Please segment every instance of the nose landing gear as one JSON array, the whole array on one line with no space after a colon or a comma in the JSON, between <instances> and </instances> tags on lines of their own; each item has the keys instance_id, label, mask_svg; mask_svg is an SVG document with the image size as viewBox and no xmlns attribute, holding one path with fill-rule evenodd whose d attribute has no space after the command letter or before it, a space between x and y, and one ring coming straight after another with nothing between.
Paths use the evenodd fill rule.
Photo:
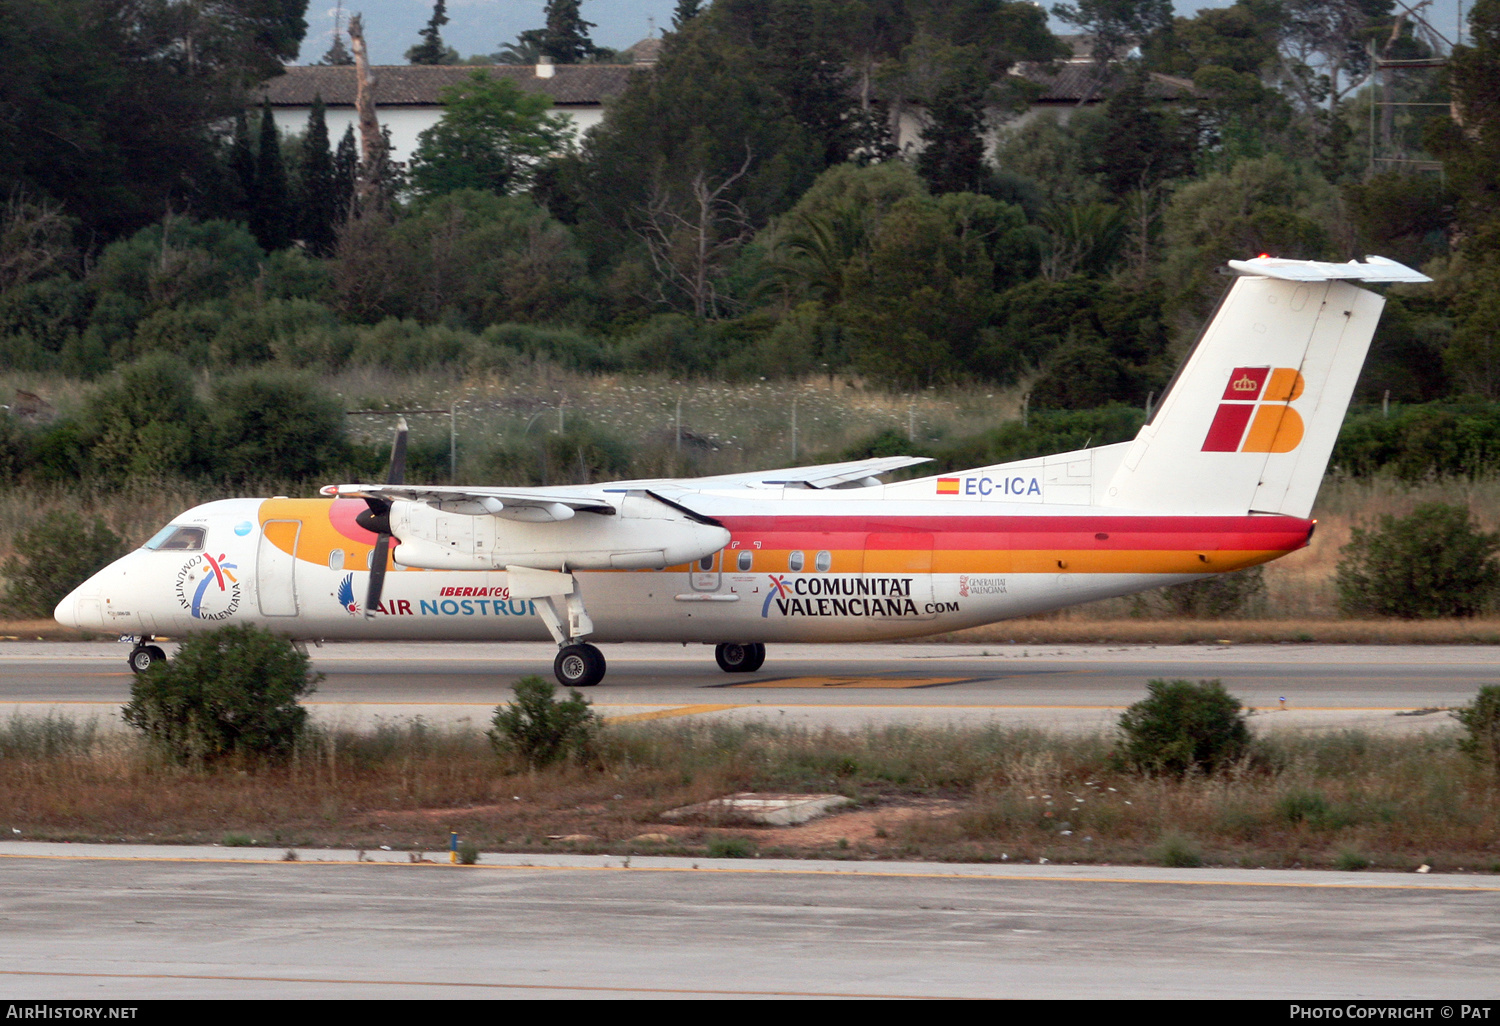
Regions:
<instances>
[{"instance_id":1,"label":"nose landing gear","mask_svg":"<svg viewBox=\"0 0 1500 1026\"><path fill-rule=\"evenodd\" d=\"M155 663L165 661L166 655L163 649L155 645L145 644L152 639L146 637L141 639L131 651L128 658L128 664L131 670L136 673L144 673Z\"/></svg>"}]
</instances>

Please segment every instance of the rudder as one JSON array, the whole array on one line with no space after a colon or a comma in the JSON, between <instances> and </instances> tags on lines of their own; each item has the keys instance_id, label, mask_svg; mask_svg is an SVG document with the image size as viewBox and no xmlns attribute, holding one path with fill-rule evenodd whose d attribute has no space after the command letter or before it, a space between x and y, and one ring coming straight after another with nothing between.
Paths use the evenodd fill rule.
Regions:
<instances>
[{"instance_id":1,"label":"rudder","mask_svg":"<svg viewBox=\"0 0 1500 1026\"><path fill-rule=\"evenodd\" d=\"M1430 279L1397 263L1372 256L1364 265L1261 259L1230 263L1242 276L1236 280L1148 424L1142 428L1101 496L1106 506L1210 515L1261 512L1306 517L1310 512L1382 310L1384 298L1343 280L1422 281Z\"/></svg>"}]
</instances>

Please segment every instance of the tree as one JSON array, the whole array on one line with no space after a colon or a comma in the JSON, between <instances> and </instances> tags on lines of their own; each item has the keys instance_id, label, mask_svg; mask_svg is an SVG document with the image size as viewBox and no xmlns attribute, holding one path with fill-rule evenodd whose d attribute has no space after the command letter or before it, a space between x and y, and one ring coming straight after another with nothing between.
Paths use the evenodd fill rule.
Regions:
<instances>
[{"instance_id":1,"label":"tree","mask_svg":"<svg viewBox=\"0 0 1500 1026\"><path fill-rule=\"evenodd\" d=\"M50 511L19 534L13 555L6 561L3 571L7 584L4 605L10 615L26 618L50 616L55 606L72 590L94 573L127 553L129 547L97 516L89 521L73 511Z\"/></svg>"},{"instance_id":2,"label":"tree","mask_svg":"<svg viewBox=\"0 0 1500 1026\"><path fill-rule=\"evenodd\" d=\"M83 414L83 432L95 470L105 479L115 483L127 480L152 481L198 473L203 467L206 413L195 394L191 377L181 361L165 353L151 356L120 370L112 381L98 388L89 398Z\"/></svg>"},{"instance_id":3,"label":"tree","mask_svg":"<svg viewBox=\"0 0 1500 1026\"><path fill-rule=\"evenodd\" d=\"M515 754L530 768L537 769L566 758L581 762L593 756L603 721L579 691L570 690L568 698L560 702L555 699L556 686L538 676L529 676L516 681L513 687L516 696L513 702L497 707L488 736L498 752Z\"/></svg>"},{"instance_id":4,"label":"tree","mask_svg":"<svg viewBox=\"0 0 1500 1026\"><path fill-rule=\"evenodd\" d=\"M242 104L243 88L280 72L281 61L294 59L303 31L306 0L242 0L194 4L103 0L37 0L0 6L0 49L6 69L0 77L0 196L18 191L55 200L97 238L112 239L160 218L169 203L179 208L188 200L214 210L224 195L218 151L222 126Z\"/></svg>"},{"instance_id":5,"label":"tree","mask_svg":"<svg viewBox=\"0 0 1500 1026\"><path fill-rule=\"evenodd\" d=\"M388 317L407 318L429 324L441 321L477 330L496 323L553 321L582 297L585 265L568 232L526 197L504 197L476 190L459 190L425 201L414 214L392 225L382 220L354 223L341 236L333 273L339 308L351 318L373 322Z\"/></svg>"},{"instance_id":6,"label":"tree","mask_svg":"<svg viewBox=\"0 0 1500 1026\"><path fill-rule=\"evenodd\" d=\"M673 30L681 30L687 23L701 14L704 6L703 0L678 0L673 16Z\"/></svg>"},{"instance_id":7,"label":"tree","mask_svg":"<svg viewBox=\"0 0 1500 1026\"><path fill-rule=\"evenodd\" d=\"M355 190L359 171L359 153L353 127L350 123L338 145L333 158L332 188L334 203L332 223L337 228L345 224L351 217Z\"/></svg>"},{"instance_id":8,"label":"tree","mask_svg":"<svg viewBox=\"0 0 1500 1026\"><path fill-rule=\"evenodd\" d=\"M325 257L332 255L339 220L340 190L335 178L335 162L329 144L324 105L320 95L315 95L302 145L300 173L301 199L298 210L299 230L302 241L313 255Z\"/></svg>"},{"instance_id":9,"label":"tree","mask_svg":"<svg viewBox=\"0 0 1500 1026\"><path fill-rule=\"evenodd\" d=\"M493 78L485 71L475 71L464 83L444 89L440 96L446 110L437 124L420 134L411 169L411 183L418 193L429 198L460 189L481 189L503 195L526 189L540 163L569 145L570 128L564 116L547 113L552 101L543 94L523 92L507 79Z\"/></svg>"},{"instance_id":10,"label":"tree","mask_svg":"<svg viewBox=\"0 0 1500 1026\"><path fill-rule=\"evenodd\" d=\"M521 44L533 43L541 54L558 64L573 64L590 60L598 51L588 34L588 30L597 26L582 19L580 11L581 0L547 0L545 11L545 27L521 33L519 39Z\"/></svg>"},{"instance_id":11,"label":"tree","mask_svg":"<svg viewBox=\"0 0 1500 1026\"><path fill-rule=\"evenodd\" d=\"M311 672L308 656L291 641L255 626L242 623L185 639L173 661L156 663L132 682L131 700L122 711L124 722L143 732L159 752L176 763L212 763L239 756L257 756L281 759L291 754L307 722L307 713L300 700L314 692L323 675Z\"/></svg>"},{"instance_id":12,"label":"tree","mask_svg":"<svg viewBox=\"0 0 1500 1026\"><path fill-rule=\"evenodd\" d=\"M420 33L422 41L407 50L404 56L408 63L415 65L449 65L458 63L458 52L443 43L440 33L441 27L449 22L446 12L446 0L435 0L433 13L426 27Z\"/></svg>"},{"instance_id":13,"label":"tree","mask_svg":"<svg viewBox=\"0 0 1500 1026\"><path fill-rule=\"evenodd\" d=\"M970 56L968 60L960 57L938 89L928 109L928 123L921 133L922 147L917 160L917 169L934 193L977 191L987 174L984 161L985 106L987 83L978 63Z\"/></svg>"},{"instance_id":14,"label":"tree","mask_svg":"<svg viewBox=\"0 0 1500 1026\"><path fill-rule=\"evenodd\" d=\"M1111 66L1126 56L1132 46L1147 46L1152 37L1167 30L1172 22L1172 0L1080 0L1077 4L1054 4L1051 12L1060 19L1083 30L1090 37L1096 70L1090 90L1080 101L1080 107L1103 83Z\"/></svg>"},{"instance_id":15,"label":"tree","mask_svg":"<svg viewBox=\"0 0 1500 1026\"><path fill-rule=\"evenodd\" d=\"M251 140L246 111L241 108L236 111L233 138L231 144L228 162L232 184L238 188L237 202L232 205L238 220L249 222L255 208L256 186L256 174L255 155Z\"/></svg>"},{"instance_id":16,"label":"tree","mask_svg":"<svg viewBox=\"0 0 1500 1026\"><path fill-rule=\"evenodd\" d=\"M1120 738L1116 752L1126 762L1143 771L1181 776L1193 770L1211 774L1242 759L1250 748L1250 734L1240 702L1226 691L1220 681L1154 680L1148 681L1148 698L1134 704L1119 719Z\"/></svg>"},{"instance_id":17,"label":"tree","mask_svg":"<svg viewBox=\"0 0 1500 1026\"><path fill-rule=\"evenodd\" d=\"M1465 236L1459 248L1471 259L1500 262L1500 0L1478 0L1471 11L1469 21L1472 45L1455 47L1448 65L1449 82L1453 93L1454 119L1433 119L1426 133L1427 146L1444 161L1444 175L1459 199L1458 214Z\"/></svg>"},{"instance_id":18,"label":"tree","mask_svg":"<svg viewBox=\"0 0 1500 1026\"><path fill-rule=\"evenodd\" d=\"M340 403L308 377L276 371L254 370L220 379L214 386L209 422L216 462L226 478L240 481L271 478L302 480L330 471L349 454L345 440L346 418Z\"/></svg>"},{"instance_id":19,"label":"tree","mask_svg":"<svg viewBox=\"0 0 1500 1026\"><path fill-rule=\"evenodd\" d=\"M250 230L263 249L273 251L285 248L291 241L292 215L287 177L280 146L280 139L268 97L263 102L259 141L256 158L255 189L250 221Z\"/></svg>"},{"instance_id":20,"label":"tree","mask_svg":"<svg viewBox=\"0 0 1500 1026\"><path fill-rule=\"evenodd\" d=\"M1435 502L1421 504L1405 517L1381 514L1376 528L1352 527L1350 542L1342 548L1336 578L1341 606L1347 613L1413 619L1451 616L1472 617L1481 610L1500 585L1500 566L1495 557L1500 547L1500 534L1480 531L1466 507Z\"/></svg>"}]
</instances>

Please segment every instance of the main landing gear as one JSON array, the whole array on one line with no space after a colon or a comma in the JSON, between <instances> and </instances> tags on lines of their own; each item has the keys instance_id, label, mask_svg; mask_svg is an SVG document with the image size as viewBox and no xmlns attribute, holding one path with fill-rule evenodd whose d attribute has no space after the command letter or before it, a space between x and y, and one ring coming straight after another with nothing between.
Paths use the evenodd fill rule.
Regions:
<instances>
[{"instance_id":1,"label":"main landing gear","mask_svg":"<svg viewBox=\"0 0 1500 1026\"><path fill-rule=\"evenodd\" d=\"M723 671L731 673L752 672L759 670L765 661L766 649L763 643L740 644L734 643L721 643L715 647L715 657L719 666Z\"/></svg>"},{"instance_id":2,"label":"main landing gear","mask_svg":"<svg viewBox=\"0 0 1500 1026\"><path fill-rule=\"evenodd\" d=\"M131 670L136 673L144 673L154 664L166 660L165 651L156 645L146 644L153 639L149 636L145 636L138 640L128 657L128 663Z\"/></svg>"},{"instance_id":3,"label":"main landing gear","mask_svg":"<svg viewBox=\"0 0 1500 1026\"><path fill-rule=\"evenodd\" d=\"M591 643L575 642L561 647L554 661L554 674L560 683L569 687L585 687L597 685L604 677L606 670L606 661L601 651Z\"/></svg>"}]
</instances>

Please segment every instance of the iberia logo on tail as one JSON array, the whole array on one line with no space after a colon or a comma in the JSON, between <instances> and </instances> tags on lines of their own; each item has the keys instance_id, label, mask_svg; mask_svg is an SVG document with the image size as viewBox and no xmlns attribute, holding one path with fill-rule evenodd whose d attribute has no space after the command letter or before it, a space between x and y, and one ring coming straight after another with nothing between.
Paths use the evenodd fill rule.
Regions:
<instances>
[{"instance_id":1,"label":"iberia logo on tail","mask_svg":"<svg viewBox=\"0 0 1500 1026\"><path fill-rule=\"evenodd\" d=\"M1234 452L1285 453L1295 449L1304 436L1304 423L1300 415L1289 404L1301 396L1305 386L1303 376L1294 368L1234 368L1202 448L1206 452Z\"/></svg>"}]
</instances>

